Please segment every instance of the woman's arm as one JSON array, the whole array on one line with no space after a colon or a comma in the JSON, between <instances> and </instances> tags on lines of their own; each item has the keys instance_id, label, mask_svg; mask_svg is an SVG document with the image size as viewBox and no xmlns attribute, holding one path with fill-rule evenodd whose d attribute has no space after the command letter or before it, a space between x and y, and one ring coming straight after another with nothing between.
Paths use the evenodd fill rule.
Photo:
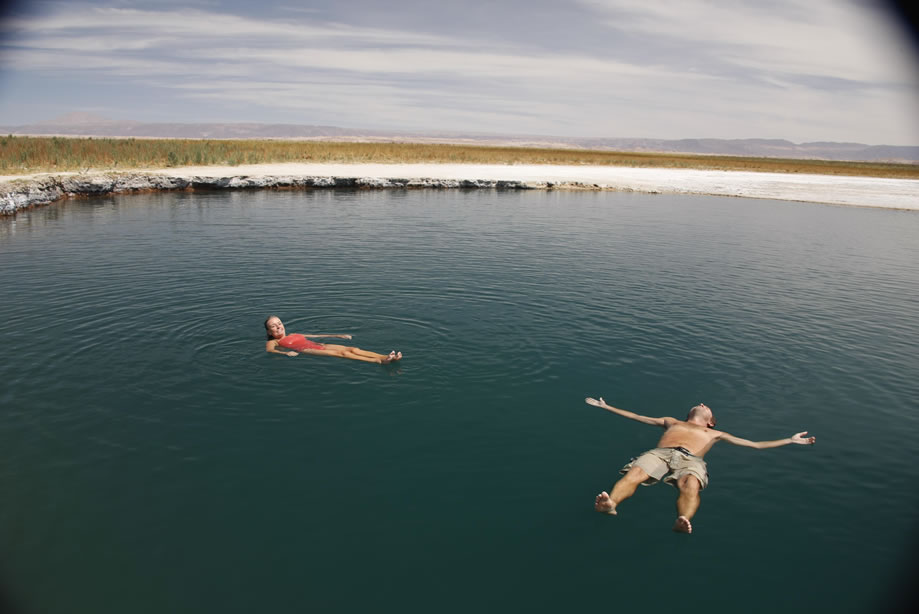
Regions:
<instances>
[{"instance_id":1,"label":"woman's arm","mask_svg":"<svg viewBox=\"0 0 919 614\"><path fill-rule=\"evenodd\" d=\"M718 439L738 446L755 448L756 449L765 449L779 447L790 444L809 445L813 445L816 439L814 436L808 437L803 437L808 434L806 430L795 434L791 437L779 440L756 442L741 438L722 432Z\"/></svg>"},{"instance_id":2,"label":"woman's arm","mask_svg":"<svg viewBox=\"0 0 919 614\"><path fill-rule=\"evenodd\" d=\"M288 356L293 357L298 355L298 353L293 351L282 351L277 349L278 344L277 340L272 339L266 342L266 352L284 355Z\"/></svg>"},{"instance_id":3,"label":"woman's arm","mask_svg":"<svg viewBox=\"0 0 919 614\"><path fill-rule=\"evenodd\" d=\"M663 427L666 426L667 418L657 418L645 416L610 406L601 397L599 400L591 398L585 398L586 403L602 408L627 418L635 420L646 424Z\"/></svg>"},{"instance_id":4,"label":"woman's arm","mask_svg":"<svg viewBox=\"0 0 919 614\"><path fill-rule=\"evenodd\" d=\"M305 334L304 337L311 338L335 338L348 339L348 340L352 339L352 335L348 334Z\"/></svg>"}]
</instances>

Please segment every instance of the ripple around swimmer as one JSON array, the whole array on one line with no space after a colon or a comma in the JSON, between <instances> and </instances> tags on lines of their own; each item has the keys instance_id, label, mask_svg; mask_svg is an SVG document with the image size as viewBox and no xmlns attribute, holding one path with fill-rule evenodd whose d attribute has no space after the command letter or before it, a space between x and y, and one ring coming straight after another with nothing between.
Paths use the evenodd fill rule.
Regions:
<instances>
[{"instance_id":1,"label":"ripple around swimmer","mask_svg":"<svg viewBox=\"0 0 919 614\"><path fill-rule=\"evenodd\" d=\"M826 567L826 578L855 577L880 594L885 559L898 552L915 506L909 442L918 431L914 316L919 216L763 202L619 194L418 192L172 194L82 201L17 216L16 231L0 232L4 317L0 325L1 487L6 494L0 540L16 568L43 571L22 581L21 595L67 595L69 609L93 609L77 589L122 569L149 571L193 602L239 608L202 588L229 574L246 576L263 609L282 610L308 574L318 603L337 604L356 574L369 579L366 594L347 604L363 610L393 586L428 603L438 596L405 578L430 577L431 538L437 543L439 588L461 593L475 559L475 581L517 568L529 583L603 581L602 546L612 536L627 547L639 570L655 564L647 552L667 550L672 500L665 491L641 492L625 525L586 521L590 497L649 433L583 404L583 396L602 396L632 410L669 413L704 399L732 433L769 440L805 427L819 437L816 448L784 449L756 459L739 447L712 451L713 486L699 518L699 556L717 563L711 573L747 586L720 554L737 534L757 535L757 566L784 587L804 577L826 608L871 609L808 570ZM402 350L404 363L389 367L339 360L265 354L263 318L275 312L293 332L351 332L350 344L377 351ZM398 553L396 569L353 560L353 550ZM283 544L273 567L290 573L265 576L256 568L266 544ZM789 560L788 546L817 535L806 561ZM546 603L521 591L514 606L540 609ZM376 503L371 514L351 504L356 491ZM843 483L865 484L874 506L863 506L864 493L837 487ZM533 544L550 544L559 557L534 557ZM201 584L184 582L191 568L208 570ZM131 611L133 598L113 599L111 610ZM623 582L643 585L644 577L619 570ZM603 606L587 589L584 607ZM495 559L495 542L514 546ZM168 610L168 597L150 607Z\"/></svg>"}]
</instances>

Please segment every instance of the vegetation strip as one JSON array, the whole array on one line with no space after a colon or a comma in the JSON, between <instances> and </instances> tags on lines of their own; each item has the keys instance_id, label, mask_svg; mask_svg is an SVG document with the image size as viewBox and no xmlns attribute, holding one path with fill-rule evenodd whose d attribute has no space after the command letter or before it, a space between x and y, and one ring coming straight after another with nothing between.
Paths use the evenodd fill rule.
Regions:
<instances>
[{"instance_id":1,"label":"vegetation strip","mask_svg":"<svg viewBox=\"0 0 919 614\"><path fill-rule=\"evenodd\" d=\"M136 169L193 166L288 163L439 163L462 164L534 164L641 167L858 176L905 179L919 179L919 165L911 164L814 160L586 150L401 143L351 143L273 140L228 140L26 137L10 135L0 138L0 174L21 175L74 171L128 171Z\"/></svg>"}]
</instances>

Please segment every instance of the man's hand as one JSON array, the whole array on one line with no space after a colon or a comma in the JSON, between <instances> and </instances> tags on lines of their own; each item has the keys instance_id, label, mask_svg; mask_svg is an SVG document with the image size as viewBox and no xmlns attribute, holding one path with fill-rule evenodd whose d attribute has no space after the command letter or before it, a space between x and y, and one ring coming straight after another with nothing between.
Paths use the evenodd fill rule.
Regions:
<instances>
[{"instance_id":1,"label":"man's hand","mask_svg":"<svg viewBox=\"0 0 919 614\"><path fill-rule=\"evenodd\" d=\"M808 433L805 431L794 434L791 438L791 442L796 444L807 445L811 445L815 444L816 439L814 436L808 437L804 437Z\"/></svg>"},{"instance_id":2,"label":"man's hand","mask_svg":"<svg viewBox=\"0 0 919 614\"><path fill-rule=\"evenodd\" d=\"M606 403L602 397L596 399L588 397L584 400L588 404L599 407L606 410L624 417L644 423L656 426L665 427L667 420L672 420L672 418L654 418L638 414L625 410L610 406Z\"/></svg>"},{"instance_id":3,"label":"man's hand","mask_svg":"<svg viewBox=\"0 0 919 614\"><path fill-rule=\"evenodd\" d=\"M298 356L298 353L294 351L290 351L285 354L290 357L294 357Z\"/></svg>"}]
</instances>

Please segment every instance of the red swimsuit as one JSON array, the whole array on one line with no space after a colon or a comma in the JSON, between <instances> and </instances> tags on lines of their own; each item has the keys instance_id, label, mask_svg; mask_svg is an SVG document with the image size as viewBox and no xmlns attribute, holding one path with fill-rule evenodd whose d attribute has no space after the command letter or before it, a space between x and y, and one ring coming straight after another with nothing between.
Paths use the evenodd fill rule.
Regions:
<instances>
[{"instance_id":1,"label":"red swimsuit","mask_svg":"<svg viewBox=\"0 0 919 614\"><path fill-rule=\"evenodd\" d=\"M302 351L310 349L326 349L323 344L316 343L308 339L303 334L290 334L278 340L277 342L279 346L296 351Z\"/></svg>"}]
</instances>

